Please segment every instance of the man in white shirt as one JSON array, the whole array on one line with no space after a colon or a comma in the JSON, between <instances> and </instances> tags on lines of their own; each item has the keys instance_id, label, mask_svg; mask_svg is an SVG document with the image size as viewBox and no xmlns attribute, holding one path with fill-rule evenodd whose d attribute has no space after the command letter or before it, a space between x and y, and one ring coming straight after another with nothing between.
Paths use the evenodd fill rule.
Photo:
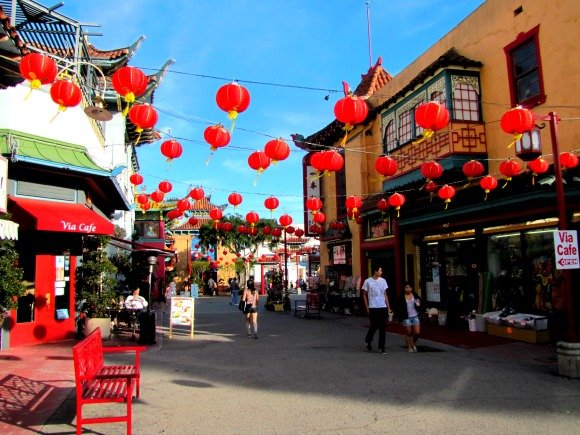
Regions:
<instances>
[{"instance_id":1,"label":"man in white shirt","mask_svg":"<svg viewBox=\"0 0 580 435\"><path fill-rule=\"evenodd\" d=\"M373 276L365 280L362 287L363 295L363 300L365 309L369 316L370 324L365 340L365 343L368 351L372 351L372 343L376 329L379 329L379 339L378 343L379 349L379 353L383 355L386 354L385 345L385 339L388 314L392 313L389 302L387 292L388 286L386 280L382 277L382 267L376 267L373 272Z\"/></svg>"},{"instance_id":2,"label":"man in white shirt","mask_svg":"<svg viewBox=\"0 0 580 435\"><path fill-rule=\"evenodd\" d=\"M148 306L148 302L143 297L139 295L140 290L137 286L134 290L132 295L128 296L125 302L125 307L130 310L141 311Z\"/></svg>"}]
</instances>

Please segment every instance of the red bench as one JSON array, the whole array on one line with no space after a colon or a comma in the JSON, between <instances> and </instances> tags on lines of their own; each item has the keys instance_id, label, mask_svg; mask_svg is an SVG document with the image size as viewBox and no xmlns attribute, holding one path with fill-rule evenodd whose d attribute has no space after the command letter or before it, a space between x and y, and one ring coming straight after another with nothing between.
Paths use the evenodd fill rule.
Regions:
<instances>
[{"instance_id":1,"label":"red bench","mask_svg":"<svg viewBox=\"0 0 580 435\"><path fill-rule=\"evenodd\" d=\"M140 352L146 350L145 346L102 347L100 328L97 328L88 336L73 347L73 355L75 371L77 423L76 434L81 434L83 424L119 422L127 422L127 434L131 435L132 413L131 409L133 392L139 397L140 389ZM127 403L126 415L105 417L83 418L82 411L83 404L112 403L110 402ZM135 352L135 363L131 365L104 365L103 353L123 353L125 352Z\"/></svg>"}]
</instances>

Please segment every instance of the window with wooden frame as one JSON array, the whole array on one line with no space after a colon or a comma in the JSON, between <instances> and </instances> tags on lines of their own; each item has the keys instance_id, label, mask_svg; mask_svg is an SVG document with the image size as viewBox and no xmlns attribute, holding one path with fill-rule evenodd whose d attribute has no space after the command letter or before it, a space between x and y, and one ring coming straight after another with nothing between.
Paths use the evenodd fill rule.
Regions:
<instances>
[{"instance_id":1,"label":"window with wooden frame","mask_svg":"<svg viewBox=\"0 0 580 435\"><path fill-rule=\"evenodd\" d=\"M415 122L414 125L414 137L418 137L419 136L423 133L424 129ZM417 103L414 108L413 113L413 119L415 119L415 111L418 107L424 103L424 101L422 100L418 102Z\"/></svg>"},{"instance_id":2,"label":"window with wooden frame","mask_svg":"<svg viewBox=\"0 0 580 435\"><path fill-rule=\"evenodd\" d=\"M413 113L414 109L410 109L402 113L400 113L398 121L398 135L399 143L402 144L411 140L413 136L413 122L414 124Z\"/></svg>"},{"instance_id":3,"label":"window with wooden frame","mask_svg":"<svg viewBox=\"0 0 580 435\"><path fill-rule=\"evenodd\" d=\"M521 105L529 108L546 102L546 97L543 82L539 42L539 25L525 33L520 33L515 40L504 48L508 69L508 75L511 100L512 106Z\"/></svg>"},{"instance_id":4,"label":"window with wooden frame","mask_svg":"<svg viewBox=\"0 0 580 435\"><path fill-rule=\"evenodd\" d=\"M454 85L452 98L453 106L453 119L457 120L472 121L480 121L479 100L477 91L471 84L465 83L458 83Z\"/></svg>"},{"instance_id":5,"label":"window with wooden frame","mask_svg":"<svg viewBox=\"0 0 580 435\"><path fill-rule=\"evenodd\" d=\"M386 154L396 148L398 144L395 134L395 124L393 120L390 120L386 126L384 135L383 140L383 153Z\"/></svg>"}]
</instances>

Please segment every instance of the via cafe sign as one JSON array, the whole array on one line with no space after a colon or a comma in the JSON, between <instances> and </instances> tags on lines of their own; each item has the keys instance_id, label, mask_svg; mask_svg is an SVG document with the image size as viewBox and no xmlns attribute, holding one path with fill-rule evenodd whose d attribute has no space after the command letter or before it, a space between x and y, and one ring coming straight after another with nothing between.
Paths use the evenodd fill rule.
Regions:
<instances>
[{"instance_id":1,"label":"via cafe sign","mask_svg":"<svg viewBox=\"0 0 580 435\"><path fill-rule=\"evenodd\" d=\"M69 232L81 232L89 234L96 232L97 229L95 223L85 223L83 222L79 223L61 220L62 230Z\"/></svg>"},{"instance_id":2,"label":"via cafe sign","mask_svg":"<svg viewBox=\"0 0 580 435\"><path fill-rule=\"evenodd\" d=\"M578 245L578 238L576 230L568 230L564 231L554 231L554 243L556 267L558 269L576 269L580 268Z\"/></svg>"}]
</instances>

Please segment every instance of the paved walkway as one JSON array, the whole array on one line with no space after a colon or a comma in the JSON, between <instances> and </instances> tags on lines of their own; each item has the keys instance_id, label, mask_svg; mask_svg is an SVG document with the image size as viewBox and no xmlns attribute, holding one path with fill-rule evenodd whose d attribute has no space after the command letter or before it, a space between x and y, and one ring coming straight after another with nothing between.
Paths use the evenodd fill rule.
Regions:
<instances>
[{"instance_id":1,"label":"paved walkway","mask_svg":"<svg viewBox=\"0 0 580 435\"><path fill-rule=\"evenodd\" d=\"M259 340L245 338L242 314L223 297L198 299L196 306L195 339L191 341L187 331L178 331L170 340L166 334L166 316L159 315L158 341L142 357L141 397L133 407L134 434L322 433L358 434L363 433L520 433L567 434L577 433L580 426L580 381L558 377L553 351L549 347L517 342L474 349L463 349L424 340L416 354L406 353L401 335L387 334L387 356L367 352L363 347L366 319L323 313L322 320L298 318L289 313L259 312ZM71 342L0 351L1 386L0 433L75 433L75 419ZM84 432L110 434L125 433L124 424L91 425ZM104 405L85 408L90 413L107 412L121 405ZM122 355L110 360L123 361Z\"/></svg>"}]
</instances>

